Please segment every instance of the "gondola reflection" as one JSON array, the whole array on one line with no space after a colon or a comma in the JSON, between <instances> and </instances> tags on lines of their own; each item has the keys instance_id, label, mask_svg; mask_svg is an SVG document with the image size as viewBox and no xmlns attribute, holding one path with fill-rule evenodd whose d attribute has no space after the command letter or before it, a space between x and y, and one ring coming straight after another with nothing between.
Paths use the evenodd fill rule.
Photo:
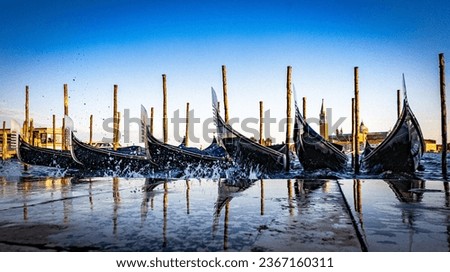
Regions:
<instances>
[{"instance_id":1,"label":"gondola reflection","mask_svg":"<svg viewBox=\"0 0 450 272\"><path fill-rule=\"evenodd\" d=\"M154 208L155 189L166 181L165 179L160 179L146 178L144 184L142 188L143 193L143 197L141 205L141 223L142 225L145 221L147 217L149 208L149 202L150 204L150 209L153 210Z\"/></svg>"},{"instance_id":2,"label":"gondola reflection","mask_svg":"<svg viewBox=\"0 0 450 272\"><path fill-rule=\"evenodd\" d=\"M223 246L223 250L227 250L229 247L228 243L229 229L230 205L231 200L239 194L247 189L252 186L256 182L253 180L228 180L224 179L218 181L218 194L217 199L214 206L214 211L212 231L213 237L217 231L219 225L221 209L225 208L224 221Z\"/></svg>"}]
</instances>

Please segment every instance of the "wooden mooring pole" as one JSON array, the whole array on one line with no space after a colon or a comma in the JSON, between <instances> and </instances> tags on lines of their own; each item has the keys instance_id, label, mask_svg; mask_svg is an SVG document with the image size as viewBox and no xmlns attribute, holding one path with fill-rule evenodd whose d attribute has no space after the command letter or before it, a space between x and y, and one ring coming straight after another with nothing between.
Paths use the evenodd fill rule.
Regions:
<instances>
[{"instance_id":1,"label":"wooden mooring pole","mask_svg":"<svg viewBox=\"0 0 450 272\"><path fill-rule=\"evenodd\" d=\"M90 128L89 141L89 145L92 145L93 143L93 116L91 113L90 118L90 123L89 130Z\"/></svg>"},{"instance_id":2,"label":"wooden mooring pole","mask_svg":"<svg viewBox=\"0 0 450 272\"><path fill-rule=\"evenodd\" d=\"M359 174L360 169L359 158L359 127L358 129L359 123L359 72L358 67L354 67L354 89L355 95L354 93L355 105L355 124L354 128L355 132L355 136L354 140L355 144L355 148L354 155L355 153L354 166L354 172L355 174Z\"/></svg>"},{"instance_id":3,"label":"wooden mooring pole","mask_svg":"<svg viewBox=\"0 0 450 272\"><path fill-rule=\"evenodd\" d=\"M168 128L167 109L167 94L166 75L164 74L162 75L163 85L163 139L164 143L168 144Z\"/></svg>"},{"instance_id":4,"label":"wooden mooring pole","mask_svg":"<svg viewBox=\"0 0 450 272\"><path fill-rule=\"evenodd\" d=\"M259 143L262 145L264 145L263 132L263 101L260 101L259 104L260 121L259 134Z\"/></svg>"},{"instance_id":5,"label":"wooden mooring pole","mask_svg":"<svg viewBox=\"0 0 450 272\"><path fill-rule=\"evenodd\" d=\"M397 117L399 117L401 113L401 91L399 90L397 90Z\"/></svg>"},{"instance_id":6,"label":"wooden mooring pole","mask_svg":"<svg viewBox=\"0 0 450 272\"><path fill-rule=\"evenodd\" d=\"M188 147L189 145L189 103L190 102L186 103L186 124L185 141L185 146Z\"/></svg>"},{"instance_id":7,"label":"wooden mooring pole","mask_svg":"<svg viewBox=\"0 0 450 272\"><path fill-rule=\"evenodd\" d=\"M288 171L290 170L290 149L291 129L291 107L292 91L291 87L292 73L292 67L288 65L287 70L287 86L286 84L287 92L287 110L286 112L287 116L286 137L286 151L285 149L286 161L285 170Z\"/></svg>"},{"instance_id":8,"label":"wooden mooring pole","mask_svg":"<svg viewBox=\"0 0 450 272\"><path fill-rule=\"evenodd\" d=\"M444 54L440 52L439 57L440 82L441 109L441 123L442 145L442 172L444 179L447 179L447 120L446 101L445 78L445 63Z\"/></svg>"},{"instance_id":9,"label":"wooden mooring pole","mask_svg":"<svg viewBox=\"0 0 450 272\"><path fill-rule=\"evenodd\" d=\"M30 142L29 141L29 129L30 125L29 112L29 86L27 85L25 89L25 121L23 130L25 142L26 141Z\"/></svg>"},{"instance_id":10,"label":"wooden mooring pole","mask_svg":"<svg viewBox=\"0 0 450 272\"><path fill-rule=\"evenodd\" d=\"M5 160L9 158L8 151L7 135L6 128L6 121L3 121L2 139L2 160Z\"/></svg>"},{"instance_id":11,"label":"wooden mooring pole","mask_svg":"<svg viewBox=\"0 0 450 272\"><path fill-rule=\"evenodd\" d=\"M224 65L222 65L222 76L223 90L224 108L224 115L226 124L228 124L229 118L228 102L227 91L227 73L226 66Z\"/></svg>"},{"instance_id":12,"label":"wooden mooring pole","mask_svg":"<svg viewBox=\"0 0 450 272\"><path fill-rule=\"evenodd\" d=\"M62 121L61 136L61 150L65 150L65 119L63 116Z\"/></svg>"},{"instance_id":13,"label":"wooden mooring pole","mask_svg":"<svg viewBox=\"0 0 450 272\"><path fill-rule=\"evenodd\" d=\"M113 94L113 149L116 150L117 150L118 146L118 136L117 138L118 133L117 132L119 127L118 124L118 99L117 101L118 95L118 85L114 85Z\"/></svg>"},{"instance_id":14,"label":"wooden mooring pole","mask_svg":"<svg viewBox=\"0 0 450 272\"><path fill-rule=\"evenodd\" d=\"M53 145L52 144L54 151L56 148L56 116L57 115L53 114L52 119L52 143Z\"/></svg>"},{"instance_id":15,"label":"wooden mooring pole","mask_svg":"<svg viewBox=\"0 0 450 272\"><path fill-rule=\"evenodd\" d=\"M33 131L34 131L33 119L31 117L30 122L30 129L29 142L33 147L34 145L34 135Z\"/></svg>"},{"instance_id":16,"label":"wooden mooring pole","mask_svg":"<svg viewBox=\"0 0 450 272\"><path fill-rule=\"evenodd\" d=\"M153 136L153 132L154 116L154 107L151 107L150 122L150 132Z\"/></svg>"},{"instance_id":17,"label":"wooden mooring pole","mask_svg":"<svg viewBox=\"0 0 450 272\"><path fill-rule=\"evenodd\" d=\"M69 105L68 98L68 85L66 84L63 85L64 93L64 116L68 116L69 115L68 106ZM62 148L63 150L67 150L67 146L66 131L65 121L63 121L62 136Z\"/></svg>"},{"instance_id":18,"label":"wooden mooring pole","mask_svg":"<svg viewBox=\"0 0 450 272\"><path fill-rule=\"evenodd\" d=\"M352 98L352 127L351 136L352 134L351 143L351 166L354 170L355 151L355 98Z\"/></svg>"},{"instance_id":19,"label":"wooden mooring pole","mask_svg":"<svg viewBox=\"0 0 450 272\"><path fill-rule=\"evenodd\" d=\"M119 148L120 136L120 124L121 114L118 110L117 115L117 127L115 135L116 139L116 144L117 148Z\"/></svg>"},{"instance_id":20,"label":"wooden mooring pole","mask_svg":"<svg viewBox=\"0 0 450 272\"><path fill-rule=\"evenodd\" d=\"M303 113L303 117L306 121L307 116L306 118L306 102L307 104L306 100L306 97L304 97L302 98L303 104L303 110L302 115Z\"/></svg>"}]
</instances>

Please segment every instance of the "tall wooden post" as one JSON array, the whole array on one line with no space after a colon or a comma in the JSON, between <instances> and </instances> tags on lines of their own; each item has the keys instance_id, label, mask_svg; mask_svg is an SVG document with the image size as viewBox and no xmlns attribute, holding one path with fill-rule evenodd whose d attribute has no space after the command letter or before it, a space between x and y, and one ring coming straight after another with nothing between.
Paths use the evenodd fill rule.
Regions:
<instances>
[{"instance_id":1,"label":"tall wooden post","mask_svg":"<svg viewBox=\"0 0 450 272\"><path fill-rule=\"evenodd\" d=\"M66 134L65 131L65 119L63 116L62 121L61 137L62 141L61 144L61 148L62 150L66 150L65 143L66 143L65 134Z\"/></svg>"},{"instance_id":2,"label":"tall wooden post","mask_svg":"<svg viewBox=\"0 0 450 272\"><path fill-rule=\"evenodd\" d=\"M68 98L68 85L66 84L63 85L64 93L64 116L69 115L68 107L69 103ZM66 132L65 134L66 129L65 125L65 121L63 122L62 135L62 148L63 150L67 150L67 145Z\"/></svg>"},{"instance_id":3,"label":"tall wooden post","mask_svg":"<svg viewBox=\"0 0 450 272\"><path fill-rule=\"evenodd\" d=\"M119 127L118 124L118 99L117 101L118 93L118 85L114 85L113 96L113 149L116 150L117 150L118 144L117 132Z\"/></svg>"},{"instance_id":4,"label":"tall wooden post","mask_svg":"<svg viewBox=\"0 0 450 272\"><path fill-rule=\"evenodd\" d=\"M303 117L306 121L307 116L306 118L306 97L303 97L302 101L303 99L303 110L302 115L303 113Z\"/></svg>"},{"instance_id":5,"label":"tall wooden post","mask_svg":"<svg viewBox=\"0 0 450 272\"><path fill-rule=\"evenodd\" d=\"M89 128L90 130L89 145L92 145L93 141L93 116L91 113L90 118L90 124Z\"/></svg>"},{"instance_id":6,"label":"tall wooden post","mask_svg":"<svg viewBox=\"0 0 450 272\"><path fill-rule=\"evenodd\" d=\"M444 178L447 179L447 120L446 101L445 78L445 63L444 54L440 52L439 57L440 82L441 109L441 123L442 145L442 173Z\"/></svg>"},{"instance_id":7,"label":"tall wooden post","mask_svg":"<svg viewBox=\"0 0 450 272\"><path fill-rule=\"evenodd\" d=\"M153 132L154 116L154 109L155 108L151 107L150 127L150 132L153 136Z\"/></svg>"},{"instance_id":8,"label":"tall wooden post","mask_svg":"<svg viewBox=\"0 0 450 272\"><path fill-rule=\"evenodd\" d=\"M186 147L189 146L189 103L187 103L186 106L186 124L185 141L185 145Z\"/></svg>"},{"instance_id":9,"label":"tall wooden post","mask_svg":"<svg viewBox=\"0 0 450 272\"><path fill-rule=\"evenodd\" d=\"M30 129L29 142L33 147L34 145L34 135L33 131L34 131L33 119L31 117L30 122Z\"/></svg>"},{"instance_id":10,"label":"tall wooden post","mask_svg":"<svg viewBox=\"0 0 450 272\"><path fill-rule=\"evenodd\" d=\"M398 116L396 117L399 117L401 113L401 91L399 90L397 90L397 114Z\"/></svg>"},{"instance_id":11,"label":"tall wooden post","mask_svg":"<svg viewBox=\"0 0 450 272\"><path fill-rule=\"evenodd\" d=\"M115 135L116 139L116 144L117 148L115 149L119 148L120 136L120 124L121 114L118 110L117 115L117 127Z\"/></svg>"},{"instance_id":12,"label":"tall wooden post","mask_svg":"<svg viewBox=\"0 0 450 272\"><path fill-rule=\"evenodd\" d=\"M228 103L227 90L227 83L226 66L224 65L222 65L222 73L223 91L224 106L225 116L225 121L228 125L229 117Z\"/></svg>"},{"instance_id":13,"label":"tall wooden post","mask_svg":"<svg viewBox=\"0 0 450 272\"><path fill-rule=\"evenodd\" d=\"M6 125L6 121L3 121L2 139L2 160L4 160L8 159L8 147L7 138Z\"/></svg>"},{"instance_id":14,"label":"tall wooden post","mask_svg":"<svg viewBox=\"0 0 450 272\"><path fill-rule=\"evenodd\" d=\"M53 149L56 149L56 116L57 115L53 114L52 119L52 137Z\"/></svg>"},{"instance_id":15,"label":"tall wooden post","mask_svg":"<svg viewBox=\"0 0 450 272\"><path fill-rule=\"evenodd\" d=\"M355 174L359 174L360 169L359 160L359 127L358 129L359 123L359 72L358 67L354 67L354 89L355 95L354 93L355 99L355 126L354 128L355 132L355 136L354 140L355 144L355 153L354 166L354 170Z\"/></svg>"},{"instance_id":16,"label":"tall wooden post","mask_svg":"<svg viewBox=\"0 0 450 272\"><path fill-rule=\"evenodd\" d=\"M69 104L68 91L68 85L66 84L64 84L64 115L67 115L68 117L69 113L68 108Z\"/></svg>"},{"instance_id":17,"label":"tall wooden post","mask_svg":"<svg viewBox=\"0 0 450 272\"><path fill-rule=\"evenodd\" d=\"M164 143L168 143L168 128L167 109L167 94L166 75L164 74L162 75L163 85L163 137Z\"/></svg>"},{"instance_id":18,"label":"tall wooden post","mask_svg":"<svg viewBox=\"0 0 450 272\"><path fill-rule=\"evenodd\" d=\"M259 141L261 145L264 145L263 132L263 101L260 101L259 104L260 108L259 106L260 114L260 124L259 131L260 129L259 134L260 134L259 137Z\"/></svg>"},{"instance_id":19,"label":"tall wooden post","mask_svg":"<svg viewBox=\"0 0 450 272\"><path fill-rule=\"evenodd\" d=\"M26 141L30 142L29 141L29 129L30 125L29 112L29 87L27 84L25 92L25 122L23 130L25 142Z\"/></svg>"},{"instance_id":20,"label":"tall wooden post","mask_svg":"<svg viewBox=\"0 0 450 272\"><path fill-rule=\"evenodd\" d=\"M351 142L351 167L354 168L355 152L354 153L355 149L355 98L352 98L352 119Z\"/></svg>"},{"instance_id":21,"label":"tall wooden post","mask_svg":"<svg viewBox=\"0 0 450 272\"><path fill-rule=\"evenodd\" d=\"M291 105L292 91L291 87L292 71L292 67L288 65L287 70L287 86L286 84L287 92L287 112L286 110L287 116L286 137L286 165L285 170L288 171L290 170L290 153L289 146L290 148L291 128Z\"/></svg>"}]
</instances>

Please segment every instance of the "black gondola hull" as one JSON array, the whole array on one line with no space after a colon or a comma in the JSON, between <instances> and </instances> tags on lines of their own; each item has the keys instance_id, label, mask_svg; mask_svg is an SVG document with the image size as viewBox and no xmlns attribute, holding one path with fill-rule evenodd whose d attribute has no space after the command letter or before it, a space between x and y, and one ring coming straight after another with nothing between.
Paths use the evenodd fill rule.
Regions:
<instances>
[{"instance_id":1,"label":"black gondola hull","mask_svg":"<svg viewBox=\"0 0 450 272\"><path fill-rule=\"evenodd\" d=\"M176 146L165 144L158 140L147 130L147 149L152 160L158 165L157 170L169 170L171 169L184 170L188 168L195 168L202 167L205 171L209 168L221 167L225 169L228 164L228 159L225 157L218 157L200 153L193 152Z\"/></svg>"},{"instance_id":2,"label":"black gondola hull","mask_svg":"<svg viewBox=\"0 0 450 272\"><path fill-rule=\"evenodd\" d=\"M389 171L400 173L402 172L407 173L416 171L419 165L423 152L424 147L423 144L423 140L421 136L420 128L414 124L413 120L408 120L403 123L399 129L395 131L393 136L389 138L389 142L385 144L378 149L373 150L368 156L363 158L362 163L364 169L372 173L379 173Z\"/></svg>"},{"instance_id":3,"label":"black gondola hull","mask_svg":"<svg viewBox=\"0 0 450 272\"><path fill-rule=\"evenodd\" d=\"M18 145L18 157L20 161L26 164L68 169L70 168L74 169L78 169L82 167L82 166L74 161L69 151L56 150L44 148L33 146L27 143L19 136Z\"/></svg>"},{"instance_id":4,"label":"black gondola hull","mask_svg":"<svg viewBox=\"0 0 450 272\"><path fill-rule=\"evenodd\" d=\"M231 137L227 138L223 138L222 142L225 148L230 155L234 162L238 164L241 168L248 169L257 169L263 173L270 173L279 172L284 170L285 160L284 154L278 152L278 151L270 149L272 152L268 153L261 150L263 148L255 148L254 144L250 143L248 139L239 137ZM279 153L274 155L275 152Z\"/></svg>"},{"instance_id":5,"label":"black gondola hull","mask_svg":"<svg viewBox=\"0 0 450 272\"><path fill-rule=\"evenodd\" d=\"M329 169L335 171L343 171L346 167L348 158L344 153L333 144L327 141L320 135L315 132L306 122L301 115L297 107L296 108L296 117L294 127L294 139L297 155L301 164L306 171L313 171L325 169Z\"/></svg>"},{"instance_id":6,"label":"black gondola hull","mask_svg":"<svg viewBox=\"0 0 450 272\"><path fill-rule=\"evenodd\" d=\"M302 145L297 145L297 155L305 171L312 171L324 169L329 169L335 171L341 171L346 168L347 163L347 159L345 155L334 151L330 149L322 142L314 137L310 137L307 133L305 133L298 137L302 137Z\"/></svg>"},{"instance_id":7,"label":"black gondola hull","mask_svg":"<svg viewBox=\"0 0 450 272\"><path fill-rule=\"evenodd\" d=\"M99 149L91 146L80 141L72 134L72 141L71 146L72 150L72 154L76 160L83 164L86 169L93 170L125 171L134 172L146 172L151 170L153 165L151 161L147 157L124 154L116 151Z\"/></svg>"}]
</instances>

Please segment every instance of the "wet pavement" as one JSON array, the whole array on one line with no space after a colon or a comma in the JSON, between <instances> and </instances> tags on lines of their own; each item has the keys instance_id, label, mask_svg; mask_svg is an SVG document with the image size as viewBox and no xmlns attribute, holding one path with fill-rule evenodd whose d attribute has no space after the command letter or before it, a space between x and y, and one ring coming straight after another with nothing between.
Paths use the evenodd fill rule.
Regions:
<instances>
[{"instance_id":1,"label":"wet pavement","mask_svg":"<svg viewBox=\"0 0 450 272\"><path fill-rule=\"evenodd\" d=\"M450 215L448 187L441 181L421 181L422 185L407 181L394 183L382 180L289 180L281 179L228 181L224 180L161 180L141 178L34 178L30 177L0 178L0 251L236 251L359 251L367 249L371 251L450 251Z\"/></svg>"}]
</instances>

